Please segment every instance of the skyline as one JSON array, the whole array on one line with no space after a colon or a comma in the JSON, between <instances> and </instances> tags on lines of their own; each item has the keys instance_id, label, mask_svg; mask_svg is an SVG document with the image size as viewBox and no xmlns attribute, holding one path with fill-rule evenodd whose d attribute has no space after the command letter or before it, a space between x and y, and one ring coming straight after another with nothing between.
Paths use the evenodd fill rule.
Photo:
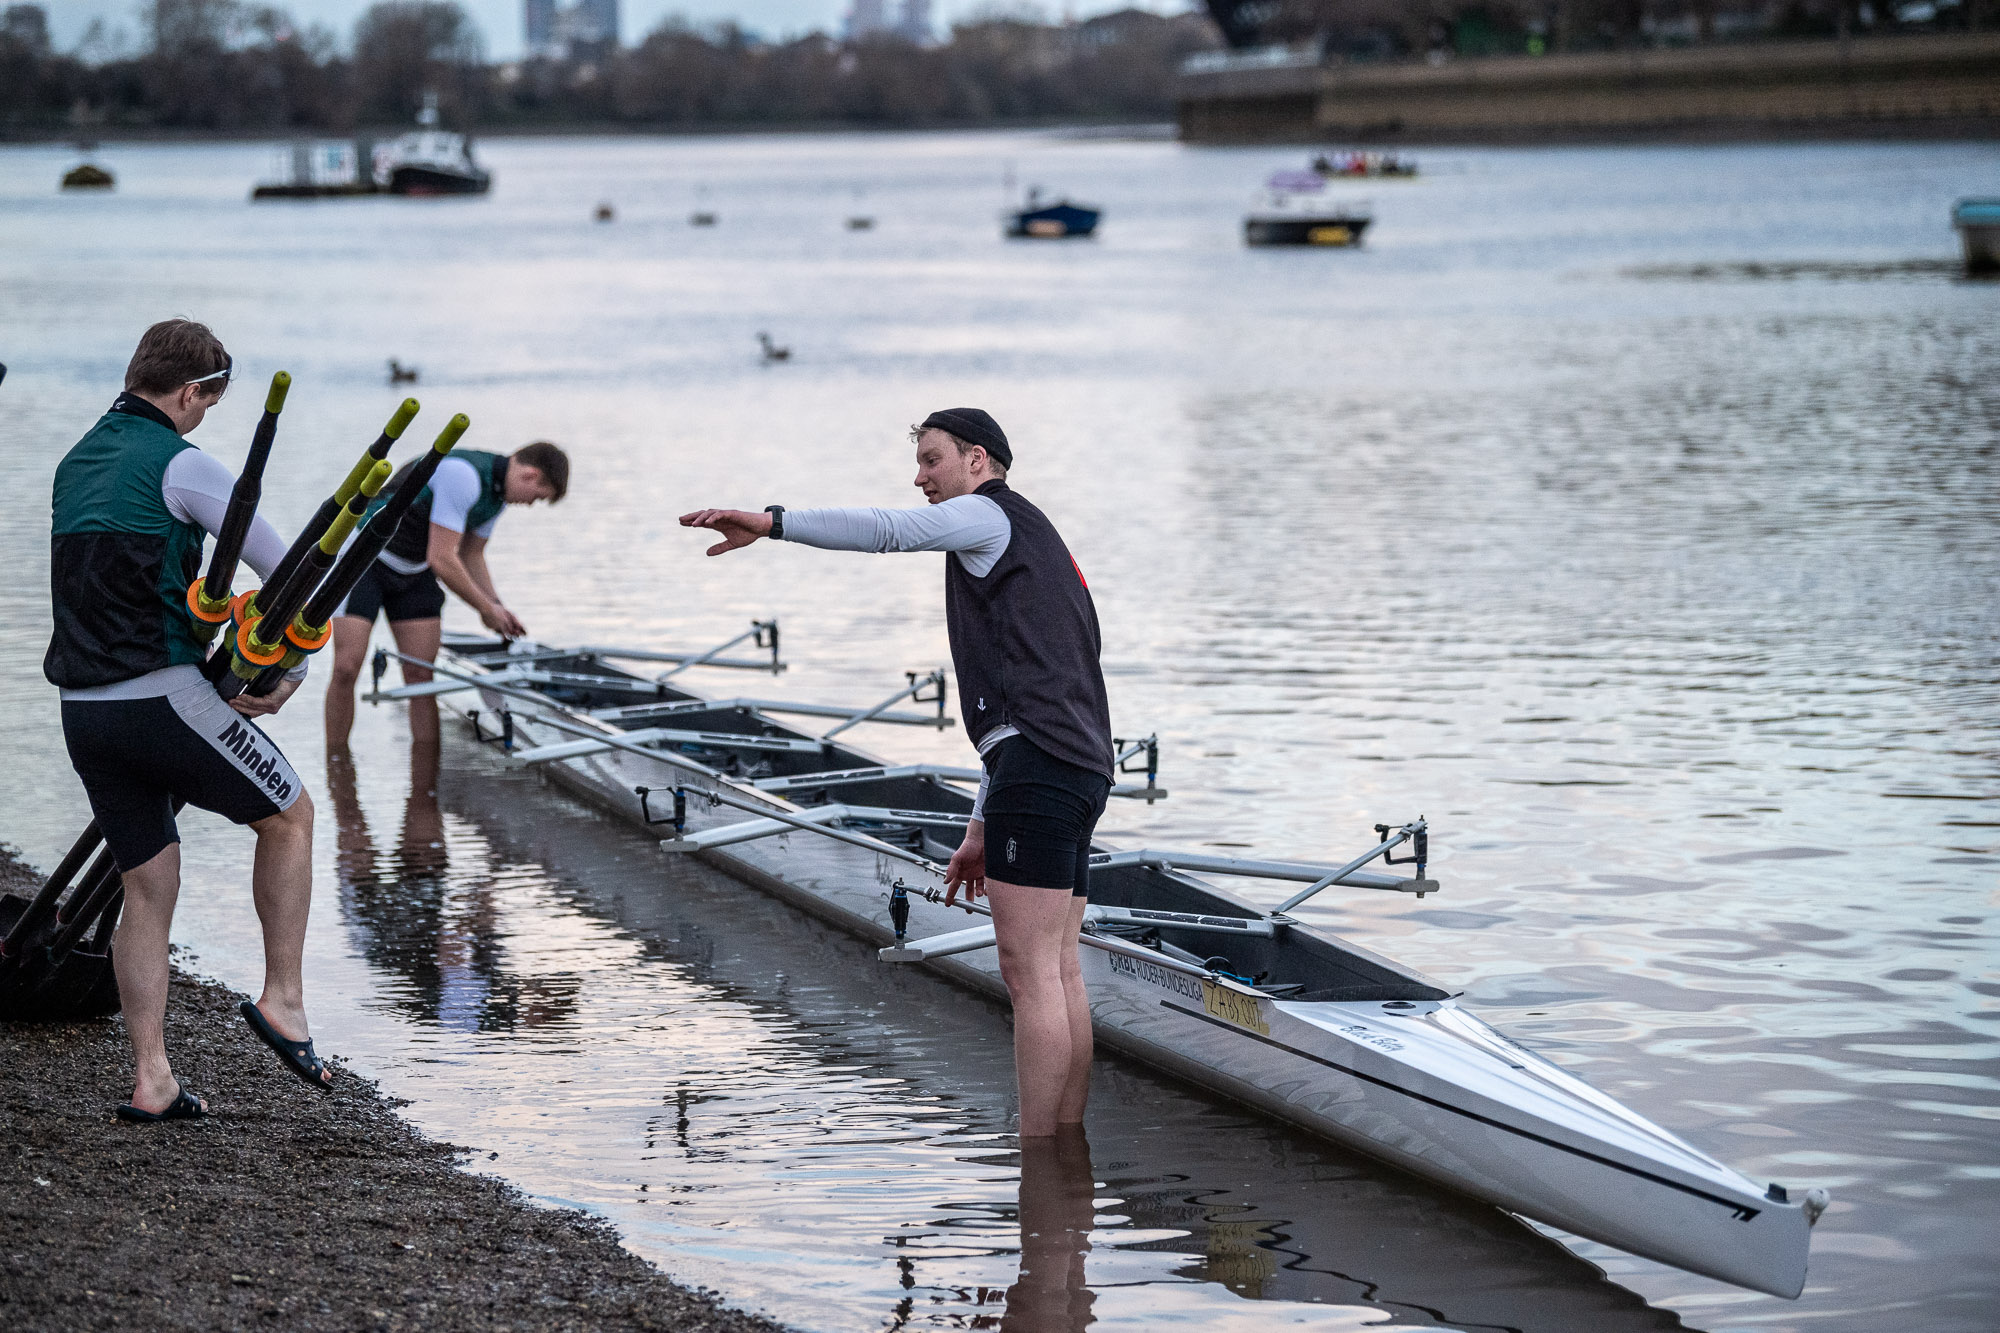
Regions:
<instances>
[{"instance_id":1,"label":"skyline","mask_svg":"<svg viewBox=\"0 0 2000 1333\"><path fill-rule=\"evenodd\" d=\"M682 16L699 25L731 20L765 37L777 39L817 30L837 35L842 32L852 0L619 0L622 44L633 45L671 16ZM123 34L126 55L144 49L146 27L142 0L38 0L47 11L52 42L59 51L75 51L93 21L102 21L108 36ZM1068 15L1079 19L1130 7L1175 14L1194 6L1170 0L956 0L935 0L930 14L935 32L945 34L953 22L993 10L1037 12L1051 21ZM457 0L481 31L488 61L515 61L526 54L522 0ZM283 0L276 4L302 26L317 24L331 31L344 50L356 21L376 0Z\"/></svg>"}]
</instances>

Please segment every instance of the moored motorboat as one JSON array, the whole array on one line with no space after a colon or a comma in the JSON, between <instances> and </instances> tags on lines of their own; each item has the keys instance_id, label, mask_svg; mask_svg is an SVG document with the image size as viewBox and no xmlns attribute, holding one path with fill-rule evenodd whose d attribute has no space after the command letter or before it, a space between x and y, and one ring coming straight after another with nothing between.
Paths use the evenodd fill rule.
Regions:
<instances>
[{"instance_id":1,"label":"moored motorboat","mask_svg":"<svg viewBox=\"0 0 2000 1333\"><path fill-rule=\"evenodd\" d=\"M1040 188L1031 188L1023 207L1006 211L1002 216L1003 227L1008 238L1059 239L1092 236L1101 218L1101 209L1073 203L1066 198L1053 203L1042 203Z\"/></svg>"},{"instance_id":2,"label":"moored motorboat","mask_svg":"<svg viewBox=\"0 0 2000 1333\"><path fill-rule=\"evenodd\" d=\"M395 195L424 196L487 193L491 184L492 174L474 162L470 142L464 135L438 129L439 115L435 97L427 94L417 120L420 128L374 150L373 177L377 188Z\"/></svg>"},{"instance_id":3,"label":"moored motorboat","mask_svg":"<svg viewBox=\"0 0 2000 1333\"><path fill-rule=\"evenodd\" d=\"M1334 201L1326 195L1324 179L1318 173L1286 171L1273 174L1244 221L1245 244L1252 246L1293 246L1358 247L1373 215L1366 200Z\"/></svg>"},{"instance_id":4,"label":"moored motorboat","mask_svg":"<svg viewBox=\"0 0 2000 1333\"><path fill-rule=\"evenodd\" d=\"M1561 1230L1742 1286L1791 1298L1803 1288L1810 1225L1825 1205L1824 1193L1758 1185L1489 1027L1435 981L1290 915L1308 896L1335 887L1425 895L1441 887L1423 875L1427 826L1377 826L1378 845L1339 866L1156 849L1096 850L1082 954L1098 1041L1117 1051L1400 1167ZM663 835L663 849L696 855L883 948L884 960L920 965L986 995L1004 996L989 926L941 903L939 866L957 844L973 799L955 783L977 781L978 770L883 762L841 738L860 723L946 726L943 673L913 679L889 699L862 707L697 695L673 679L695 665L777 669L775 625L763 624L704 653L672 654L451 638L431 683L380 691L388 654L377 654L375 698L453 696L479 733L596 805ZM1262 878L1306 885L1276 911L1266 911L1208 881L1207 876ZM1121 772L1142 765L1146 780L1116 787L1115 795L1158 800L1156 744L1120 742ZM1417 874L1407 878L1362 867L1412 847ZM771 660L726 656L742 640L768 636ZM779 720L790 717L834 719L821 735ZM670 662L657 678L616 664Z\"/></svg>"},{"instance_id":5,"label":"moored motorboat","mask_svg":"<svg viewBox=\"0 0 2000 1333\"><path fill-rule=\"evenodd\" d=\"M1326 178L1414 178L1419 172L1414 160L1401 158L1398 154L1356 150L1316 155L1310 165L1313 171Z\"/></svg>"},{"instance_id":6,"label":"moored motorboat","mask_svg":"<svg viewBox=\"0 0 2000 1333\"><path fill-rule=\"evenodd\" d=\"M1953 208L1953 224L1960 236L1966 272L1974 274L2000 273L2000 197L1973 197L1959 200Z\"/></svg>"}]
</instances>

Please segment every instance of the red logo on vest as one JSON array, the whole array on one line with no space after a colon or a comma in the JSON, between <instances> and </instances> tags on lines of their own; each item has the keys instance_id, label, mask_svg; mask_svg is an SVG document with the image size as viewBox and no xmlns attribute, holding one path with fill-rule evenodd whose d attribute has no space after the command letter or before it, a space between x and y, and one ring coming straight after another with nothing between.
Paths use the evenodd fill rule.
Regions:
<instances>
[{"instance_id":1,"label":"red logo on vest","mask_svg":"<svg viewBox=\"0 0 2000 1333\"><path fill-rule=\"evenodd\" d=\"M1088 589L1087 581L1082 574L1074 559L1072 554L1070 558L1073 570L1077 573L1080 584Z\"/></svg>"}]
</instances>

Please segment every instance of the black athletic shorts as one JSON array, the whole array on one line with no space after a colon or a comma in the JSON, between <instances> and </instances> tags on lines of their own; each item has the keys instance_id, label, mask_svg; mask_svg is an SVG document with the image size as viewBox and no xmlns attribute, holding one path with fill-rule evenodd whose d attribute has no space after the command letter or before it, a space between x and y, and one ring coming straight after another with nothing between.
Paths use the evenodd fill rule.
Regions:
<instances>
[{"instance_id":1,"label":"black athletic shorts","mask_svg":"<svg viewBox=\"0 0 2000 1333\"><path fill-rule=\"evenodd\" d=\"M1090 840L1107 802L1110 784L1106 776L1057 759L1018 734L1002 741L982 759L990 779L983 809L987 877L1008 884L1068 890L1076 897L1087 897Z\"/></svg>"},{"instance_id":2,"label":"black athletic shorts","mask_svg":"<svg viewBox=\"0 0 2000 1333\"><path fill-rule=\"evenodd\" d=\"M432 571L427 568L414 574L397 573L378 559L370 565L334 614L361 618L371 623L385 610L390 622L440 618L446 601L445 593Z\"/></svg>"},{"instance_id":3,"label":"black athletic shorts","mask_svg":"<svg viewBox=\"0 0 2000 1333\"><path fill-rule=\"evenodd\" d=\"M125 700L64 701L60 707L64 734L72 764L83 782L94 816L121 871L134 870L180 839L174 816L174 798L221 815L238 824L250 824L290 808L302 789L297 775L276 745L253 723L223 702L211 684L194 670L191 682L161 696Z\"/></svg>"}]
</instances>

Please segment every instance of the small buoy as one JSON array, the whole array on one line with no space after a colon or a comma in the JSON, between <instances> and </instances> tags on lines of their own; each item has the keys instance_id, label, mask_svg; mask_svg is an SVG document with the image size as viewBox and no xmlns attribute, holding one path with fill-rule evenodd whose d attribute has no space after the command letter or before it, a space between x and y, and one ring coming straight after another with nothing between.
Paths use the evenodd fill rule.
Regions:
<instances>
[{"instance_id":1,"label":"small buoy","mask_svg":"<svg viewBox=\"0 0 2000 1333\"><path fill-rule=\"evenodd\" d=\"M115 182L111 173L91 163L84 163L72 169L63 176L61 183L62 189L112 189Z\"/></svg>"},{"instance_id":2,"label":"small buoy","mask_svg":"<svg viewBox=\"0 0 2000 1333\"><path fill-rule=\"evenodd\" d=\"M847 217L846 224L847 229L853 231L863 231L872 229L875 221L872 216L860 215Z\"/></svg>"},{"instance_id":3,"label":"small buoy","mask_svg":"<svg viewBox=\"0 0 2000 1333\"><path fill-rule=\"evenodd\" d=\"M615 215L613 206L608 200L597 204L594 213L594 220L600 223L614 221Z\"/></svg>"},{"instance_id":4,"label":"small buoy","mask_svg":"<svg viewBox=\"0 0 2000 1333\"><path fill-rule=\"evenodd\" d=\"M418 382L419 370L415 367L404 367L397 358L390 358L388 362L390 384Z\"/></svg>"},{"instance_id":5,"label":"small buoy","mask_svg":"<svg viewBox=\"0 0 2000 1333\"><path fill-rule=\"evenodd\" d=\"M696 211L690 217L690 225L697 227L715 226L717 222L717 216L714 212L702 211Z\"/></svg>"},{"instance_id":6,"label":"small buoy","mask_svg":"<svg viewBox=\"0 0 2000 1333\"><path fill-rule=\"evenodd\" d=\"M762 348L764 362L778 362L787 361L791 354L791 348L776 346L767 332L761 332L756 335Z\"/></svg>"}]
</instances>

